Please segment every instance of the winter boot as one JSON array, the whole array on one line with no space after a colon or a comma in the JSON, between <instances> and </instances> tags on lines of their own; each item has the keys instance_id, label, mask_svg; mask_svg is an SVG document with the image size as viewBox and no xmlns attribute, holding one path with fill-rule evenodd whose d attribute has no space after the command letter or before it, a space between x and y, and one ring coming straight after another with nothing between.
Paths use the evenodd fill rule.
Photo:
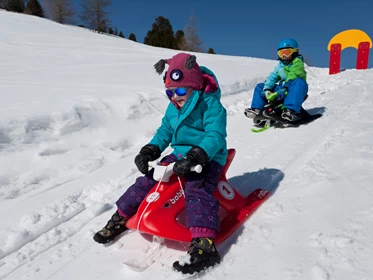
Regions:
<instances>
[{"instance_id":1,"label":"winter boot","mask_svg":"<svg viewBox=\"0 0 373 280\"><path fill-rule=\"evenodd\" d=\"M293 122L300 120L300 118L297 113L287 108L286 108L282 110L281 116L282 118L288 121Z\"/></svg>"},{"instance_id":2,"label":"winter boot","mask_svg":"<svg viewBox=\"0 0 373 280\"><path fill-rule=\"evenodd\" d=\"M93 238L94 240L95 241L101 244L105 244L108 243L127 229L125 225L127 221L128 220L123 217L116 211L111 218L107 223L107 225L95 234Z\"/></svg>"},{"instance_id":3,"label":"winter boot","mask_svg":"<svg viewBox=\"0 0 373 280\"><path fill-rule=\"evenodd\" d=\"M177 261L173 263L173 268L178 271L184 274L192 274L196 272L198 273L203 270L207 268L211 267L219 263L220 263L220 256L216 249L215 244L214 246L213 238L193 238L191 244L189 248L187 257L190 259L186 262L184 264Z\"/></svg>"},{"instance_id":4,"label":"winter boot","mask_svg":"<svg viewBox=\"0 0 373 280\"><path fill-rule=\"evenodd\" d=\"M244 113L246 117L253 119L257 116L260 111L261 110L257 109L248 108L246 109L245 109Z\"/></svg>"}]
</instances>

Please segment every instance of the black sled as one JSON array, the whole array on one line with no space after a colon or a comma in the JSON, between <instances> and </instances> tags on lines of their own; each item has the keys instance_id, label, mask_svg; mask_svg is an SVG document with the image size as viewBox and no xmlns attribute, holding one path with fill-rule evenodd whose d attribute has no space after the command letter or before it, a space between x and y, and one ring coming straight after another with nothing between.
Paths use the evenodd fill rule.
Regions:
<instances>
[{"instance_id":1,"label":"black sled","mask_svg":"<svg viewBox=\"0 0 373 280\"><path fill-rule=\"evenodd\" d=\"M276 100L265 105L264 107L253 120L254 125L260 129L252 129L253 132L260 132L265 130L271 127L296 127L307 124L323 116L320 113L311 115L301 106L300 112L296 115L298 115L299 119L295 121L290 121L286 120L281 117L282 110L281 109L283 100ZM304 99L306 100L308 96Z\"/></svg>"}]
</instances>

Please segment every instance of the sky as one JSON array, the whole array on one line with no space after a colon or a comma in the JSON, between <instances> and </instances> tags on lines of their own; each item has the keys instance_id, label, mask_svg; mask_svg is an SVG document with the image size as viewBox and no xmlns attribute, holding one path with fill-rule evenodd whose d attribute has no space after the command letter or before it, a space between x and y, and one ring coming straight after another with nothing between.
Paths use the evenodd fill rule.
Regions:
<instances>
[{"instance_id":1,"label":"sky","mask_svg":"<svg viewBox=\"0 0 373 280\"><path fill-rule=\"evenodd\" d=\"M130 1L112 0L111 11L112 25L117 27L127 38L131 32L136 35L138 42L142 42L145 36L158 16L163 16L169 19L175 32L186 25L190 16L194 14L199 30L200 39L204 42L205 49L212 48L220 54L276 59L276 47L280 40L287 37L292 37L298 41L301 53L310 65L321 67L329 67L329 52L326 47L333 36L342 31L350 29L359 29L367 33L369 37L373 39L373 25L370 19L373 8L373 1L365 0L314 0L310 1L268 0L253 1L233 0L226 1L218 0L200 0L181 1L165 0L161 1L143 0ZM342 51L341 68L356 68L357 49L349 48ZM371 53L369 68L373 68L373 59ZM74 0L76 5L79 0Z\"/></svg>"},{"instance_id":2,"label":"sky","mask_svg":"<svg viewBox=\"0 0 373 280\"><path fill-rule=\"evenodd\" d=\"M115 203L140 174L133 161L142 146L148 143L160 124L169 102L165 95L162 77L155 73L153 66L159 59L173 56L177 51L153 47L71 26L62 25L37 17L0 11L0 276L0 280L53 280L80 279L183 280L193 278L180 275L171 269L172 263L185 255L189 244L168 241L155 256L151 254L154 245L149 237L136 231L129 231L107 246L96 244L91 237L107 223L116 209ZM252 133L252 121L244 116L244 109L250 106L253 90L256 84L264 79L277 63L273 60L223 55L196 54L198 63L207 67L215 73L222 91L221 101L227 112L227 146L237 152L227 174L228 184L245 197L260 187L272 194L241 227L217 248L223 258L221 264L197 278L203 280L373 280L373 132L372 107L373 69L363 71L349 70L330 76L325 68L307 67L309 96L303 106L310 114L323 113L322 117L307 125L296 128L271 128L262 133ZM145 260L147 256L153 263L143 272L132 271L124 262ZM359 98L351 98L351 93L359 94ZM162 155L172 152L169 147Z\"/></svg>"}]
</instances>

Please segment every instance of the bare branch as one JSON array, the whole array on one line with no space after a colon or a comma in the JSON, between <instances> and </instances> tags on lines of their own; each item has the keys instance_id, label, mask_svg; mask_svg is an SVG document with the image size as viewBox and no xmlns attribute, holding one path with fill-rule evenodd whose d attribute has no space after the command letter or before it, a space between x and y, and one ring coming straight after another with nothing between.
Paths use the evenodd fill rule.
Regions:
<instances>
[{"instance_id":1,"label":"bare branch","mask_svg":"<svg viewBox=\"0 0 373 280\"><path fill-rule=\"evenodd\" d=\"M82 12L80 16L84 23L91 29L101 32L106 32L109 26L110 20L108 16L110 14L105 9L111 4L111 0L82 0L81 4L82 6Z\"/></svg>"},{"instance_id":2,"label":"bare branch","mask_svg":"<svg viewBox=\"0 0 373 280\"><path fill-rule=\"evenodd\" d=\"M198 33L198 29L199 29L196 24L196 20L193 14L192 15L189 19L189 23L185 26L185 41L186 49L187 51L200 52L204 52L203 43L200 39Z\"/></svg>"},{"instance_id":3,"label":"bare branch","mask_svg":"<svg viewBox=\"0 0 373 280\"><path fill-rule=\"evenodd\" d=\"M45 2L45 6L48 12L50 19L59 23L63 24L70 23L74 23L74 19L75 13L72 6L72 1L70 0L46 0Z\"/></svg>"}]
</instances>

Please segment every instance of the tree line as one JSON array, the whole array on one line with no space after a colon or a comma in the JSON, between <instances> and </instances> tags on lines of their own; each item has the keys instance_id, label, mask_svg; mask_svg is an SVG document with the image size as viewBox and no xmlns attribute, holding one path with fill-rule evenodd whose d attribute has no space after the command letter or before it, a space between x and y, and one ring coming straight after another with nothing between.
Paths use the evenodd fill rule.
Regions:
<instances>
[{"instance_id":1,"label":"tree line","mask_svg":"<svg viewBox=\"0 0 373 280\"><path fill-rule=\"evenodd\" d=\"M62 24L69 24L76 25L90 29L100 33L104 33L125 38L122 31L118 31L117 27L111 26L110 14L108 9L111 4L111 0L80 0L81 10L78 14L72 6L72 0L45 0L41 3L37 0L0 0L0 8L10 11L19 13L23 13L49 19ZM147 32L143 43L147 45L172 49L197 52L204 52L204 48L203 43L198 34L198 27L194 16L192 15L189 19L188 23L183 30L174 31L169 19L162 16L157 17L152 25L152 29ZM134 33L130 33L127 39L138 42ZM207 53L215 54L214 49L209 48ZM80 20L83 24L77 24Z\"/></svg>"}]
</instances>

